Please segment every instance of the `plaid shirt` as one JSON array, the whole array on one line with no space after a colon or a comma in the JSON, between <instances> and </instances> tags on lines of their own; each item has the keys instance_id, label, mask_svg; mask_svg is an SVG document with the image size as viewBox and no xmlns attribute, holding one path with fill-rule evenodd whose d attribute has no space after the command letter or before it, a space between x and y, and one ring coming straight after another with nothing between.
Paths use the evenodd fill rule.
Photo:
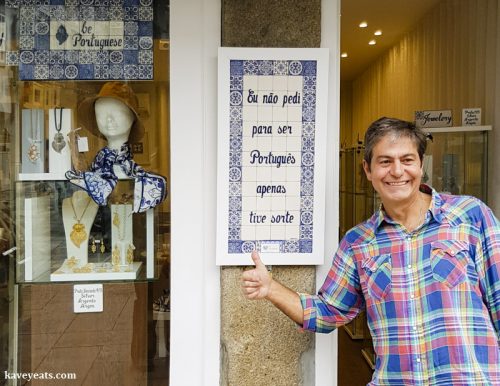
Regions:
<instances>
[{"instance_id":1,"label":"plaid shirt","mask_svg":"<svg viewBox=\"0 0 500 386\"><path fill-rule=\"evenodd\" d=\"M500 385L500 238L500 224L488 207L474 197L440 194L423 184L421 190L432 195L432 203L422 226L410 233L379 210L368 220L350 230L341 242L327 277L317 296L300 294L304 315L303 329L319 332L329 332L353 319L362 308L366 307L368 323L376 354L376 368L370 385Z\"/></svg>"}]
</instances>

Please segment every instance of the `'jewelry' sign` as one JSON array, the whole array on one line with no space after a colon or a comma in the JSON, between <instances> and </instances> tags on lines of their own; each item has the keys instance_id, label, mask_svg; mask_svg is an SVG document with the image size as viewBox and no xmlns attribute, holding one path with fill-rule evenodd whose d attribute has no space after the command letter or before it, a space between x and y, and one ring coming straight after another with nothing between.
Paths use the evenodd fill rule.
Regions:
<instances>
[{"instance_id":1,"label":"'jewelry' sign","mask_svg":"<svg viewBox=\"0 0 500 386\"><path fill-rule=\"evenodd\" d=\"M62 2L58 0L48 0L42 5L36 5L33 1L19 0L20 26L19 53L20 80L80 80L84 79L95 80L145 80L153 78L153 9L151 0L127 0L99 1L75 0Z\"/></svg>"},{"instance_id":2,"label":"'jewelry' sign","mask_svg":"<svg viewBox=\"0 0 500 386\"><path fill-rule=\"evenodd\" d=\"M260 251L266 264L321 264L323 260L325 179L326 124L328 49L268 49L220 48L219 53L219 115L217 265L242 265L251 263L250 254L254 249Z\"/></svg>"}]
</instances>

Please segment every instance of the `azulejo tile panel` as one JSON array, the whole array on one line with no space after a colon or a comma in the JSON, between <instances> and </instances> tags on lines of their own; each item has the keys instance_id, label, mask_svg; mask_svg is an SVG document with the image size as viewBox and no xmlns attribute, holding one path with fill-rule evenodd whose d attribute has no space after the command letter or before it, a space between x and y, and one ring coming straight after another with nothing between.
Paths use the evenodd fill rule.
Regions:
<instances>
[{"instance_id":1,"label":"azulejo tile panel","mask_svg":"<svg viewBox=\"0 0 500 386\"><path fill-rule=\"evenodd\" d=\"M317 60L230 60L229 104L228 109L229 118L228 199L228 232L227 247L230 254L244 254L266 247L283 254L312 253L313 243L315 152Z\"/></svg>"},{"instance_id":2,"label":"azulejo tile panel","mask_svg":"<svg viewBox=\"0 0 500 386\"><path fill-rule=\"evenodd\" d=\"M92 80L96 79L123 80L153 80L153 13L152 0L19 0L7 2L9 6L19 8L19 53L9 52L8 63L12 64L18 61L20 80Z\"/></svg>"}]
</instances>

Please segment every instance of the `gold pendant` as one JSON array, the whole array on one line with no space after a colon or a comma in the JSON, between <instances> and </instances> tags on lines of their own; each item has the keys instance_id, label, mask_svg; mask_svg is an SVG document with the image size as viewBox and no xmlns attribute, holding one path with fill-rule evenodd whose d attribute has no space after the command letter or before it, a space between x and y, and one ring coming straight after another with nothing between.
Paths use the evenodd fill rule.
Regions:
<instances>
[{"instance_id":1,"label":"gold pendant","mask_svg":"<svg viewBox=\"0 0 500 386\"><path fill-rule=\"evenodd\" d=\"M112 253L112 264L115 265L115 266L120 264L120 251L117 245L114 246Z\"/></svg>"},{"instance_id":2,"label":"gold pendant","mask_svg":"<svg viewBox=\"0 0 500 386\"><path fill-rule=\"evenodd\" d=\"M70 238L73 243L79 248L83 241L87 240L87 234L85 229L85 225L78 222L73 225L72 230L70 234Z\"/></svg>"},{"instance_id":3,"label":"gold pendant","mask_svg":"<svg viewBox=\"0 0 500 386\"><path fill-rule=\"evenodd\" d=\"M113 225L114 225L119 228L120 224L120 220L119 216L117 212L115 212L113 218Z\"/></svg>"},{"instance_id":4,"label":"gold pendant","mask_svg":"<svg viewBox=\"0 0 500 386\"><path fill-rule=\"evenodd\" d=\"M127 254L126 256L127 264L132 264L133 260L133 250L135 249L130 243L127 249Z\"/></svg>"}]
</instances>

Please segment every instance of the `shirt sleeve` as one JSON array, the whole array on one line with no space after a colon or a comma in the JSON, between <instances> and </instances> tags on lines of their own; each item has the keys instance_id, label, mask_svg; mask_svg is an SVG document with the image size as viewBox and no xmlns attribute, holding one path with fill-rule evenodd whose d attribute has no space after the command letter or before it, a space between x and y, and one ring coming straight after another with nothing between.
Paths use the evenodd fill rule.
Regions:
<instances>
[{"instance_id":1,"label":"shirt sleeve","mask_svg":"<svg viewBox=\"0 0 500 386\"><path fill-rule=\"evenodd\" d=\"M497 337L500 342L500 224L498 220L487 206L483 204L480 207L481 212L479 221L480 227L480 241L476 255L476 265L479 279L479 283L483 296L485 302L489 310L492 321L497 334Z\"/></svg>"},{"instance_id":2,"label":"shirt sleeve","mask_svg":"<svg viewBox=\"0 0 500 386\"><path fill-rule=\"evenodd\" d=\"M343 239L334 258L330 269L323 285L316 295L299 294L304 312L304 322L302 328L314 332L327 333L332 331L336 328L351 321L359 312L364 305L364 299L362 294L357 271L349 244Z\"/></svg>"}]
</instances>

